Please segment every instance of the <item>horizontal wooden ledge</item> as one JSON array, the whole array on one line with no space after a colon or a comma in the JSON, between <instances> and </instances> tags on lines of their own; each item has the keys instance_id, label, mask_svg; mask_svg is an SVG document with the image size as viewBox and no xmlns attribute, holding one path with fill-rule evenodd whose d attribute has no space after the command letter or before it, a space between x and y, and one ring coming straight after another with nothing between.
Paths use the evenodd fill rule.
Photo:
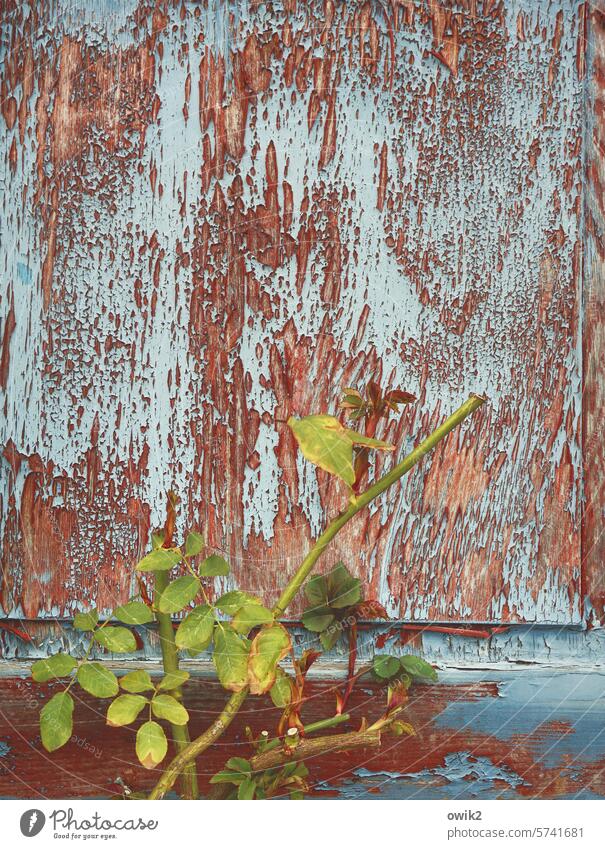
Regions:
<instances>
[{"instance_id":1,"label":"horizontal wooden ledge","mask_svg":"<svg viewBox=\"0 0 605 849\"><path fill-rule=\"evenodd\" d=\"M495 628L486 636L469 634L470 628L429 630L412 623L389 622L366 624L358 632L358 665L368 662L375 653L417 654L441 668L510 668L524 664L565 668L597 668L605 662L605 629L585 630L576 626L514 625ZM10 630L0 629L0 658L26 663L60 649L80 653L87 644L86 635L73 629L68 621L42 622L21 620L15 624L29 634L32 642L26 642ZM153 627L143 626L135 629L141 651L131 655L114 655L113 660L116 664L159 661L158 635ZM331 652L325 653L314 667L323 676L323 668L341 667L346 663L348 650L344 636ZM297 652L311 647L321 648L315 637L297 625L288 623ZM195 668L196 663L211 663L211 654L205 651L197 661L184 660L186 668ZM95 652L96 656L108 657L99 647Z\"/></svg>"}]
</instances>

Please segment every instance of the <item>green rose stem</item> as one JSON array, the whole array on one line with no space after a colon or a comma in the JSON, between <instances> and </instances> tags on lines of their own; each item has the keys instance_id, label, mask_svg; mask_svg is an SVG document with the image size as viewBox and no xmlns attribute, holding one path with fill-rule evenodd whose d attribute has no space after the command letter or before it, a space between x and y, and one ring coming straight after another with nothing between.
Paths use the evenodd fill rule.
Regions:
<instances>
[{"instance_id":1,"label":"green rose stem","mask_svg":"<svg viewBox=\"0 0 605 849\"><path fill-rule=\"evenodd\" d=\"M172 621L169 614L164 614L159 611L159 599L169 582L169 571L155 571L154 576L154 612L158 627L164 674L179 670L179 661L176 646ZM181 782L182 793L185 799L198 799L199 795L195 761L190 761L184 767ZM178 753L184 752L190 744L190 737L187 725L179 725L171 724L173 740ZM170 693L181 702L182 695L180 688Z\"/></svg>"},{"instance_id":2,"label":"green rose stem","mask_svg":"<svg viewBox=\"0 0 605 849\"><path fill-rule=\"evenodd\" d=\"M273 610L275 616L282 615L313 569L318 559L337 534L354 516L408 472L430 451L456 427L480 407L487 399L473 394L469 399L388 473L362 493L352 499L349 507L331 522L317 540L282 593ZM248 695L248 687L233 694L218 717L206 731L178 753L166 769L148 799L161 799L173 785L179 774L191 761L202 753L218 739L230 724Z\"/></svg>"},{"instance_id":3,"label":"green rose stem","mask_svg":"<svg viewBox=\"0 0 605 849\"><path fill-rule=\"evenodd\" d=\"M305 725L305 734L308 735L321 730L329 729L346 722L350 720L350 714L340 714L314 722ZM269 741L263 748L263 754L279 747L283 744L283 737L276 737Z\"/></svg>"},{"instance_id":4,"label":"green rose stem","mask_svg":"<svg viewBox=\"0 0 605 849\"><path fill-rule=\"evenodd\" d=\"M291 752L284 752L283 748L267 751L254 756L250 761L252 771L258 773L278 767L285 763L294 763L312 757L360 748L380 746L381 734L380 730L366 730L334 735L329 735L321 737L301 740Z\"/></svg>"},{"instance_id":5,"label":"green rose stem","mask_svg":"<svg viewBox=\"0 0 605 849\"><path fill-rule=\"evenodd\" d=\"M305 733L306 737L315 732L332 728L350 720L350 714L340 714L311 723L305 724ZM268 755L276 749L283 749L284 741L284 737L276 737L267 742L261 752L250 759L250 762L253 772L260 772L268 767L263 767L261 762L261 768L258 767L258 759ZM209 796L210 799L215 800L224 799L229 790L229 785L221 783L212 787ZM283 753L283 762L291 759L291 755ZM334 738L322 738L333 742ZM325 753L333 750L326 748ZM352 736L359 733L355 732Z\"/></svg>"}]
</instances>

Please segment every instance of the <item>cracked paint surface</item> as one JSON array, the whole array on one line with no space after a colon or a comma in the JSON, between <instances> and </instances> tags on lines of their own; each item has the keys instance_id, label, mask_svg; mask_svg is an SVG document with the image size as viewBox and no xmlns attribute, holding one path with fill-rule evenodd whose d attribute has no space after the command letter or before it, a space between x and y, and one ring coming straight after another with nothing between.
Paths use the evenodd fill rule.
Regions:
<instances>
[{"instance_id":1,"label":"cracked paint surface","mask_svg":"<svg viewBox=\"0 0 605 849\"><path fill-rule=\"evenodd\" d=\"M355 780L350 782L341 792L345 798L371 798L378 793L381 798L400 798L445 799L468 798L478 799L485 798L515 798L515 788L524 783L520 777L509 769L496 767L487 756L476 758L466 752L458 752L445 756L443 766L425 770L421 772L407 774L376 772L362 768L355 771Z\"/></svg>"},{"instance_id":2,"label":"cracked paint surface","mask_svg":"<svg viewBox=\"0 0 605 849\"><path fill-rule=\"evenodd\" d=\"M349 525L323 563L327 568L341 556L395 617L417 619L568 623L582 621L580 518L582 473L581 314L584 116L592 59L584 50L587 23L583 4L570 0L459 3L287 2L64 2L30 4L9 0L2 24L0 91L7 146L1 166L0 320L1 487L3 572L1 601L5 614L50 618L72 613L77 598L109 609L131 593L130 570L161 518L165 490L174 483L183 501L182 523L203 529L211 546L227 553L239 584L271 601L325 521L347 498L339 486L295 456L294 442L278 419L334 408L341 386L372 378L413 390L420 402L383 435L407 450L473 391L489 395L489 405L411 473L402 486Z\"/></svg>"}]
</instances>

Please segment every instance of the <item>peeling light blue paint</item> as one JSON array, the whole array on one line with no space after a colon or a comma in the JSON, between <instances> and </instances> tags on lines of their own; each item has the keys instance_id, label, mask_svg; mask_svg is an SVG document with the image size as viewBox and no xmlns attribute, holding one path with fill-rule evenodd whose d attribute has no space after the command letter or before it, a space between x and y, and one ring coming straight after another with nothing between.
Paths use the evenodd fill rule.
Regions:
<instances>
[{"instance_id":1,"label":"peeling light blue paint","mask_svg":"<svg viewBox=\"0 0 605 849\"><path fill-rule=\"evenodd\" d=\"M342 785L321 785L317 788L324 791L335 790L344 798L422 799L517 798L516 789L526 783L520 775L505 767L499 767L486 757L474 757L470 752L455 752L445 757L444 765L414 773L402 773L361 768L354 771L357 781L346 780Z\"/></svg>"},{"instance_id":2,"label":"peeling light blue paint","mask_svg":"<svg viewBox=\"0 0 605 849\"><path fill-rule=\"evenodd\" d=\"M23 262L19 261L17 263L17 273L19 278L21 282L27 285L31 285L33 281L33 271L28 265Z\"/></svg>"},{"instance_id":3,"label":"peeling light blue paint","mask_svg":"<svg viewBox=\"0 0 605 849\"><path fill-rule=\"evenodd\" d=\"M495 672L473 673L473 680L498 681L501 698L486 697L452 701L435 720L436 726L483 733L502 739L509 739L524 734L531 737L532 745L544 766L550 768L565 764L566 759L581 756L582 761L597 761L605 757L605 673L576 671L568 672L528 669L515 675L510 673L503 681ZM561 727L561 723L569 726L568 731ZM556 722L556 726L549 728L549 723ZM537 732L543 728L543 734Z\"/></svg>"},{"instance_id":4,"label":"peeling light blue paint","mask_svg":"<svg viewBox=\"0 0 605 849\"><path fill-rule=\"evenodd\" d=\"M387 625L371 625L361 628L358 634L358 664L368 662L378 652L399 655L417 653L439 669L450 668L442 674L450 679L452 675L464 675L464 669L477 673L482 667L491 669L499 676L503 670L520 670L519 663L530 664L534 668L526 670L528 675L535 675L538 669L551 669L553 674L558 671L569 671L570 667L592 671L605 668L605 629L584 630L575 628L558 628L539 626L516 626L503 633L495 634L489 639L458 636L427 631L417 635L414 649L407 647L401 641L400 623L394 622ZM28 644L10 632L0 630L0 641L5 659L27 659L45 656L58 640L65 650L81 646L82 633L74 630L70 622L60 618L57 610L55 622L38 623L32 632L37 635L35 644ZM346 639L342 638L331 651L322 653L322 662L312 667L312 674L327 669L326 675L347 664L348 648ZM142 653L136 656L150 661L160 658L159 648L153 627L138 629L143 643ZM321 648L318 639L299 626L290 626L294 646L299 653L306 648ZM391 630L395 631L378 651L375 643ZM20 620L14 623L28 631L33 625L25 620L25 627ZM206 651L199 656L200 661L211 661L211 655ZM221 583L221 590L232 588L228 579ZM81 610L88 606L82 603Z\"/></svg>"},{"instance_id":5,"label":"peeling light blue paint","mask_svg":"<svg viewBox=\"0 0 605 849\"><path fill-rule=\"evenodd\" d=\"M384 374L418 392L421 380L402 365L401 347L411 341L462 351L468 368L431 369L426 384L426 408L447 407L470 392L488 389L492 403L517 394L515 357L505 340L522 334L540 287L538 258L544 250L544 234L553 222L552 198L561 186L556 167L581 124L584 105L583 86L574 69L577 1L518 0L506 9L507 29L514 37L517 13L526 14L528 33L539 32L552 44L557 9L565 18L556 80L551 87L555 101L565 105L554 122L543 124L544 80L553 54L533 37L515 46L515 61L502 72L499 59L485 70L500 100L493 105L501 133L487 120L460 155L455 129L446 97L435 96L435 117L429 120L422 109L410 113L403 125L399 117L406 97L359 86L358 68L343 64L336 121L338 139L348 139L325 169L325 182L336 185L348 175L360 175L339 232L344 245L352 245L356 226L364 231L363 249L337 305L346 317L335 330L340 348L352 352L361 314L371 308L359 351L378 345ZM166 30L183 34L163 42L162 72L156 81L159 110L136 168L126 167L111 210L100 202L95 188L106 178L104 161L90 155L86 191L78 202L79 230L96 233L101 245L133 223L133 258L126 275L122 256L99 262L100 248L88 252L78 243L61 260L64 300L50 307L50 319L60 326L85 324L79 368L65 369L65 346L57 342L52 371L61 374L61 384L48 393L48 377L39 367L45 332L39 319L41 302L37 287L17 287L14 293L17 324L11 343L11 360L25 365L8 373L8 414L1 441L13 440L23 454L36 453L62 470L74 469L90 446L91 426L98 415L100 460L105 468L117 457L139 456L145 444L149 450L149 473L140 483L139 495L152 506L151 524L159 524L165 491L172 482L183 492L196 455L187 429L191 416L187 392L171 398L165 390L170 370L178 367L184 386L201 384L190 350L188 322L193 270L180 268L175 289L175 238L189 251L199 211L192 199L203 198L200 169L199 92L195 77L203 50L225 54L229 80L231 49L242 46L254 16L247 4L233 4L233 26L219 3L209 1L198 19L170 6ZM404 159L407 184L418 186L401 217L414 243L440 246L439 262L425 272L428 290L444 292L444 308L450 308L477 269L502 267L492 285L485 285L485 304L471 316L463 349L436 309L423 307L412 280L384 244L387 209L377 214L374 171L375 142L389 140L388 163L392 175ZM317 337L334 306L323 303L309 266L300 302L292 297L296 262L288 260L277 275L249 257L248 266L262 287L288 305L259 327L247 314L237 352L230 353L230 364L239 356L252 385L246 394L257 410L275 409L266 350L255 353L265 338L276 338L291 320L299 337ZM253 168L252 147L276 146L280 179L287 167L294 198L292 232L297 230L306 181L315 181L321 122L298 144L307 122L307 98L285 98L277 62L271 92L247 128L247 147L239 166L244 174ZM389 576L402 541L423 554L428 576L446 531L441 523L433 544L428 542L435 516L417 515L409 493L401 495L386 555L365 564L378 578L382 601L391 614L421 620L434 608L445 617L467 616L471 609L461 590L448 601L438 580L414 581L404 599L390 594ZM543 592L535 587L535 559L541 527L531 518L520 520L502 572L509 593L493 600L491 612L499 619L505 603L519 617L564 623L581 621L578 600L568 598L568 579L548 570ZM462 534L485 545L485 563L498 556L502 540L484 537L495 508L515 511L527 481L527 456L544 448L540 422L531 427L534 397L522 397L520 432L504 429L500 443L489 446L485 462L489 466L501 451L509 453L509 468L473 507ZM36 148L25 145L15 175L2 163L1 176L30 214L7 216L8 237L0 248L7 280L40 277L35 257L44 255L33 199ZM89 44L132 46L135 0L103 0L97 3L58 3L52 21L57 30ZM235 529L245 542L256 533L271 541L281 478L275 459L275 434L261 428L254 447L263 462L259 472L246 471L243 527ZM411 34L396 32L397 61L414 59L409 84L419 91L441 90L444 68L430 53L433 35L429 26ZM140 277L146 299L154 295L145 257L140 253L142 234L154 231L168 258L161 267L157 312L151 324L130 311L133 279ZM526 187L527 215L511 218L506 252L499 243L500 216L527 177L524 150L538 131L541 135L535 181ZM581 408L579 346L564 354L567 376L562 417L576 422ZM420 144L428 141L460 163L426 190ZM572 273L573 246L581 234L572 202L554 216L567 235L558 270L561 281ZM302 505L314 535L321 529L323 515L314 471L301 472ZM97 358L92 343L116 333L111 315L117 307L130 317L119 327L122 347ZM183 173L188 173L188 199L182 217L173 191L151 194L148 171L157 166L157 181L166 187L181 186ZM182 98L186 74L181 44L188 44L194 74L187 122L183 119ZM577 473L581 465L578 445L567 445L564 430L557 437L549 462L552 469L568 447ZM181 466L177 476L164 463L167 439L174 438ZM471 99L475 82L462 74L456 83L459 100ZM32 263L22 270L13 245L31 247ZM537 501L540 520L553 476L547 475ZM579 476L575 473L569 500L569 512L577 513ZM78 396L83 411L74 428L66 412ZM255 203L258 186L243 181L243 203ZM505 308L527 291L524 316ZM304 32L308 11L301 3L295 23ZM135 350L132 369L124 367L123 350ZM322 364L310 363L309 382L317 381ZM34 87L29 105L32 122L39 91ZM25 473L19 473L14 494L18 504ZM519 438L518 460L510 459L510 445ZM195 396L198 406L210 400L202 388ZM464 558L453 568L452 581L464 570ZM386 498L371 509L386 516ZM435 142L433 129L443 122L443 136ZM423 597L415 597L415 585L424 585ZM80 399L84 376L90 390ZM86 315L95 317L94 330L88 328ZM82 528L82 551L89 543ZM458 240L468 245L461 255Z\"/></svg>"},{"instance_id":6,"label":"peeling light blue paint","mask_svg":"<svg viewBox=\"0 0 605 849\"><path fill-rule=\"evenodd\" d=\"M465 792L470 795L474 795L485 790L492 791L496 781L504 782L513 788L526 784L522 777L513 771L505 767L496 766L488 757L476 757L468 752L455 752L445 757L443 766L419 772L402 775L401 778L421 784L439 784L443 782L453 785L459 785L463 781ZM366 770L368 776L373 775Z\"/></svg>"}]
</instances>

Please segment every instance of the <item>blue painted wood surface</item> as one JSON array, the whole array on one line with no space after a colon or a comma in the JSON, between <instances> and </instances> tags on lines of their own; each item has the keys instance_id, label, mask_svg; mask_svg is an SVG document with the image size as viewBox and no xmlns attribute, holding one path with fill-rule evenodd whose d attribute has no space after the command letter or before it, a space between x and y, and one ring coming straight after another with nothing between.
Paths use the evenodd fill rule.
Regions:
<instances>
[{"instance_id":1,"label":"blue painted wood surface","mask_svg":"<svg viewBox=\"0 0 605 849\"><path fill-rule=\"evenodd\" d=\"M490 406L340 537L330 558L343 557L395 618L422 620L580 623L585 613L580 554L582 474L581 306L585 140L590 129L585 5L577 0L517 0L505 3L378 2L226 3L61 0L46 4L18 2L2 22L2 116L8 145L0 162L2 326L0 495L5 563L0 602L6 615L51 618L71 614L80 600L109 609L132 592L131 568L162 515L165 490L174 483L183 497L183 523L197 526L231 559L236 578L270 602L330 513L346 501L346 493L295 456L295 446L278 419L334 407L343 385L375 378L413 390L420 400L388 434L403 453L473 391L489 395Z\"/></svg>"}]
</instances>

